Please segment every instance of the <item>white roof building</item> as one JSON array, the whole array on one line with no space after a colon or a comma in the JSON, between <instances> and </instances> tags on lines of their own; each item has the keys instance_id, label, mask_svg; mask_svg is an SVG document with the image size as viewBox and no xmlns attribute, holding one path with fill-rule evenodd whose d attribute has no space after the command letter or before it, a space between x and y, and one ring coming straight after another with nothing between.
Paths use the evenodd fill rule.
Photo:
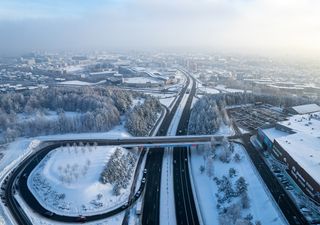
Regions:
<instances>
[{"instance_id":1,"label":"white roof building","mask_svg":"<svg viewBox=\"0 0 320 225\"><path fill-rule=\"evenodd\" d=\"M310 113L319 112L320 110L320 106L316 104L305 104L307 105L303 105L291 107L293 110L294 111L299 114L306 114Z\"/></svg>"},{"instance_id":2,"label":"white roof building","mask_svg":"<svg viewBox=\"0 0 320 225\"><path fill-rule=\"evenodd\" d=\"M320 139L306 134L300 133L289 135L279 138L275 139L288 154L320 185Z\"/></svg>"}]
</instances>

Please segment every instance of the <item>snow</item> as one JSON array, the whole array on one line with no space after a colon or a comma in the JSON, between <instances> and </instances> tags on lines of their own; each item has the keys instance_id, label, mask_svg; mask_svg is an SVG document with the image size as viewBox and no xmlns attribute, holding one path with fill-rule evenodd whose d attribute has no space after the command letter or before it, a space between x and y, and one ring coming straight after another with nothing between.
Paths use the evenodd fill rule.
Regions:
<instances>
[{"instance_id":1,"label":"snow","mask_svg":"<svg viewBox=\"0 0 320 225\"><path fill-rule=\"evenodd\" d=\"M320 148L319 150L320 143L320 139L312 136L301 133L298 133L290 135L281 138L275 139L291 157L320 185L320 163L319 165L320 159Z\"/></svg>"},{"instance_id":2,"label":"snow","mask_svg":"<svg viewBox=\"0 0 320 225\"><path fill-rule=\"evenodd\" d=\"M28 178L28 186L32 193L38 200L42 206L57 214L66 215L91 215L108 211L121 205L127 201L130 193L131 184L125 189L121 189L121 193L118 197L112 194L113 185L109 184L103 184L99 181L100 175L116 148L111 146L81 147L80 146L72 147L61 147L52 151L37 165ZM52 190L59 194L65 194L65 198L57 201L53 198L58 195L52 195ZM40 183L34 181L40 178L45 180L46 185L39 185ZM50 195L48 198L48 187L51 187ZM102 198L97 198L100 193ZM125 153L128 150L122 149ZM102 205L97 206L98 203Z\"/></svg>"},{"instance_id":3,"label":"snow","mask_svg":"<svg viewBox=\"0 0 320 225\"><path fill-rule=\"evenodd\" d=\"M264 129L262 131L269 139L272 143L274 140L274 139L282 137L289 135L289 133L279 130L273 127L272 128Z\"/></svg>"},{"instance_id":4,"label":"snow","mask_svg":"<svg viewBox=\"0 0 320 225\"><path fill-rule=\"evenodd\" d=\"M301 105L292 107L296 112L300 114L304 114L316 112L320 111L320 106L316 104L308 104L304 105Z\"/></svg>"},{"instance_id":5,"label":"snow","mask_svg":"<svg viewBox=\"0 0 320 225\"><path fill-rule=\"evenodd\" d=\"M228 93L228 92L233 93L237 93L237 92L241 93L245 92L244 90L240 89L236 89L226 88L225 85L218 85L214 88L220 91ZM252 91L246 91L249 93Z\"/></svg>"},{"instance_id":6,"label":"snow","mask_svg":"<svg viewBox=\"0 0 320 225\"><path fill-rule=\"evenodd\" d=\"M175 97L171 97L173 98L165 98L159 99L160 103L165 106L168 107L170 106L173 101L174 101Z\"/></svg>"},{"instance_id":7,"label":"snow","mask_svg":"<svg viewBox=\"0 0 320 225\"><path fill-rule=\"evenodd\" d=\"M95 133L83 133L63 134L42 136L31 138L19 138L12 142L4 146L4 150L1 151L4 155L0 162L0 178L2 182L5 174L10 170L21 160L29 154L39 145L39 141L48 140L74 139L87 139L88 137L93 139L112 138L126 138L131 136L124 127L123 125L118 125L111 130L107 132ZM0 220L2 216L6 216L2 218L6 221L6 224L14 224L10 222L9 212L6 212L7 208L3 206L2 202L0 202Z\"/></svg>"},{"instance_id":8,"label":"snow","mask_svg":"<svg viewBox=\"0 0 320 225\"><path fill-rule=\"evenodd\" d=\"M218 131L214 134L220 136L231 136L235 134L235 132L232 127L231 127L227 125L223 123L225 122L222 121Z\"/></svg>"},{"instance_id":9,"label":"snow","mask_svg":"<svg viewBox=\"0 0 320 225\"><path fill-rule=\"evenodd\" d=\"M201 87L197 89L204 93L213 94L218 94L221 92L218 90L213 88L205 87Z\"/></svg>"},{"instance_id":10,"label":"snow","mask_svg":"<svg viewBox=\"0 0 320 225\"><path fill-rule=\"evenodd\" d=\"M57 84L66 85L71 85L84 86L88 86L100 84L105 82L103 81L102 81L95 83L86 82L77 80L73 80L71 81L66 81L60 82Z\"/></svg>"},{"instance_id":11,"label":"snow","mask_svg":"<svg viewBox=\"0 0 320 225\"><path fill-rule=\"evenodd\" d=\"M30 114L26 113L20 113L16 115L18 116L17 117L19 122L24 122L31 121L35 119L37 115L37 113ZM45 119L53 121L54 120L58 120L59 116L59 113L54 111L48 111L42 114L39 114L40 117ZM81 115L81 113L77 112L73 112L67 111L63 113L67 118L76 117Z\"/></svg>"},{"instance_id":12,"label":"snow","mask_svg":"<svg viewBox=\"0 0 320 225\"><path fill-rule=\"evenodd\" d=\"M69 223L58 222L51 220L47 218L43 217L40 216L31 209L24 201L19 195L15 195L15 197L21 206L27 214L33 225L59 225L63 224L68 225L66 224L72 225L76 225L80 223L73 223L67 222ZM108 219L99 220L92 222L86 222L86 224L91 225L101 225L108 224L117 225L121 225L123 220L124 214L124 212L123 212L111 217L106 218Z\"/></svg>"},{"instance_id":13,"label":"snow","mask_svg":"<svg viewBox=\"0 0 320 225\"><path fill-rule=\"evenodd\" d=\"M214 176L219 178L224 175L228 176L229 169L234 167L237 171L237 175L236 179L241 176L243 176L248 184L248 194L250 201L250 209L244 209L243 215L250 213L253 215L253 221L260 220L262 224L275 225L286 224L279 218L282 218L275 206L272 199L268 194L267 191L258 176L250 160L241 144L235 144L235 153L238 153L242 158L239 163L232 161L228 163L224 163L217 159L213 160L213 168ZM206 153L199 153L196 149L192 149L191 154L191 159L192 171L197 194L199 200L198 205L199 203L203 216L204 224L219 224L218 220L219 216L218 211L216 207L217 203L217 198L214 194L218 192L218 188L214 180L205 173L207 172L201 173L199 167L205 164ZM216 151L223 150L219 146Z\"/></svg>"},{"instance_id":14,"label":"snow","mask_svg":"<svg viewBox=\"0 0 320 225\"><path fill-rule=\"evenodd\" d=\"M124 78L123 81L125 83L129 83L133 84L137 83L141 84L150 83L158 84L156 83L163 83L160 81L152 78L142 77L133 77L131 78Z\"/></svg>"},{"instance_id":15,"label":"snow","mask_svg":"<svg viewBox=\"0 0 320 225\"><path fill-rule=\"evenodd\" d=\"M289 117L287 121L284 121L277 123L291 129L295 132L300 132L308 134L315 137L320 137L320 113L314 113L312 114L297 115L290 117Z\"/></svg>"},{"instance_id":16,"label":"snow","mask_svg":"<svg viewBox=\"0 0 320 225\"><path fill-rule=\"evenodd\" d=\"M64 69L68 72L66 73L69 73L81 71L84 69L84 65L71 65L73 66L69 66Z\"/></svg>"},{"instance_id":17,"label":"snow","mask_svg":"<svg viewBox=\"0 0 320 225\"><path fill-rule=\"evenodd\" d=\"M91 139L89 138L96 139L107 139L122 138L131 137L131 134L127 132L126 128L125 130L123 123L122 125L118 125L116 126L111 130L107 132L87 133L76 133L58 134L54 135L38 136L37 139L42 140L51 140L80 139Z\"/></svg>"}]
</instances>

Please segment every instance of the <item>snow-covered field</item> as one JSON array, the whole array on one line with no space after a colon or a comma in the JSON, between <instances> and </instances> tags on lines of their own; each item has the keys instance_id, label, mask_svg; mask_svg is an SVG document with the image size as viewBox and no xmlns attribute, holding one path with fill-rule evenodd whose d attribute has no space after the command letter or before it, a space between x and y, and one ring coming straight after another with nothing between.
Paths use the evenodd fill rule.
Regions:
<instances>
[{"instance_id":1,"label":"snow-covered field","mask_svg":"<svg viewBox=\"0 0 320 225\"><path fill-rule=\"evenodd\" d=\"M32 210L24 201L19 195L16 195L15 197L28 216L33 225L63 225L61 224L68 225L79 224L78 222L76 223L68 223L58 222L51 220L48 219L44 217L39 217L39 215ZM123 212L108 218L92 222L87 222L84 224L91 225L121 225L123 220L124 214Z\"/></svg>"},{"instance_id":2,"label":"snow-covered field","mask_svg":"<svg viewBox=\"0 0 320 225\"><path fill-rule=\"evenodd\" d=\"M123 138L131 136L122 125L120 125L115 127L111 130L107 132L95 133L85 133L65 134L55 135L41 136L33 138L19 138L13 142L10 143L3 146L5 148L0 152L3 153L3 157L0 161L0 171L4 172L11 168L11 164L14 166L17 160L24 155L33 150L34 143L39 143L39 141L35 141L35 139L40 140L49 140L70 139L97 138L95 139L104 138ZM0 208L0 219L4 219L6 222L6 224L11 224L8 212L5 210L4 206L0 203L1 207ZM119 222L114 224L121 224L123 215L122 213L120 217L118 215L107 220L108 221L117 221ZM40 224L56 224L55 223L50 223L37 223ZM91 224L105 224L97 222ZM38 217L35 214L34 218ZM4 177L0 177L2 179Z\"/></svg>"},{"instance_id":3,"label":"snow-covered field","mask_svg":"<svg viewBox=\"0 0 320 225\"><path fill-rule=\"evenodd\" d=\"M83 81L75 80L71 80L73 81L64 81L59 83L59 84L64 85L69 85L84 86L88 86L100 84L106 82L104 81L100 81L96 83L92 83Z\"/></svg>"},{"instance_id":4,"label":"snow-covered field","mask_svg":"<svg viewBox=\"0 0 320 225\"><path fill-rule=\"evenodd\" d=\"M223 92L228 93L228 92L233 93L240 92L238 93L242 93L245 91L241 89L238 89L226 88L225 85L218 85L214 88L216 89ZM252 91L247 91L248 93Z\"/></svg>"},{"instance_id":5,"label":"snow-covered field","mask_svg":"<svg viewBox=\"0 0 320 225\"><path fill-rule=\"evenodd\" d=\"M215 158L211 150L197 149L193 148L191 152L191 158L192 172L198 198L204 222L204 224L225 224L230 225L245 218L254 223L258 221L262 224L269 225L276 225L285 224L273 201L252 164L243 147L239 144L234 144L234 151L230 157L230 163L222 162L220 157L224 150L222 146L217 147L215 153ZM237 190L236 181L242 176L247 184L247 196L249 201L242 200L242 195L232 196L219 202L225 196L224 191L219 191L219 187L217 180L222 180L224 175L230 183L233 190ZM230 177L230 168L235 169L235 176ZM239 162L235 158L236 153L240 156ZM244 208L243 203L249 203Z\"/></svg>"},{"instance_id":6,"label":"snow-covered field","mask_svg":"<svg viewBox=\"0 0 320 225\"><path fill-rule=\"evenodd\" d=\"M130 185L125 189L121 189L119 196L113 195L113 186L109 183L104 184L99 181L100 176L110 157L114 152L117 147L107 146L69 146L67 147L61 147L50 152L37 166L32 172L28 179L28 186L34 195L44 207L53 212L64 215L89 215L108 211L126 202L130 192ZM121 149L126 155L127 149Z\"/></svg>"},{"instance_id":7,"label":"snow-covered field","mask_svg":"<svg viewBox=\"0 0 320 225\"><path fill-rule=\"evenodd\" d=\"M129 78L124 78L124 83L128 83L133 84L131 83L143 84L150 83L155 84L160 83L158 84L162 83L164 83L160 81L160 80L152 78L146 77L133 77Z\"/></svg>"},{"instance_id":8,"label":"snow-covered field","mask_svg":"<svg viewBox=\"0 0 320 225\"><path fill-rule=\"evenodd\" d=\"M199 90L204 93L213 94L218 94L221 92L218 90L213 88L205 87L199 87Z\"/></svg>"}]
</instances>

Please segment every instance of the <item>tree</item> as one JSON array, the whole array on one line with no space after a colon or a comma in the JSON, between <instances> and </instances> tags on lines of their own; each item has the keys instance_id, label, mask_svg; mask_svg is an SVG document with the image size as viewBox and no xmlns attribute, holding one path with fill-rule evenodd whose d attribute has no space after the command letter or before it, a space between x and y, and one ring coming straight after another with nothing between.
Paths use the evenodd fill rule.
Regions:
<instances>
[{"instance_id":1,"label":"tree","mask_svg":"<svg viewBox=\"0 0 320 225\"><path fill-rule=\"evenodd\" d=\"M236 182L236 189L239 195L240 194L241 194L247 191L247 187L248 185L243 177L241 176Z\"/></svg>"},{"instance_id":2,"label":"tree","mask_svg":"<svg viewBox=\"0 0 320 225\"><path fill-rule=\"evenodd\" d=\"M241 161L241 158L239 154L237 152L234 156L234 161L238 163Z\"/></svg>"},{"instance_id":3,"label":"tree","mask_svg":"<svg viewBox=\"0 0 320 225\"><path fill-rule=\"evenodd\" d=\"M250 208L250 200L246 192L245 192L241 194L241 204L243 209L247 209Z\"/></svg>"},{"instance_id":4,"label":"tree","mask_svg":"<svg viewBox=\"0 0 320 225\"><path fill-rule=\"evenodd\" d=\"M236 170L234 168L230 168L229 171L229 177L231 178L235 176L236 176Z\"/></svg>"},{"instance_id":5,"label":"tree","mask_svg":"<svg viewBox=\"0 0 320 225\"><path fill-rule=\"evenodd\" d=\"M205 168L202 164L199 169L201 174L203 174L204 170L205 172Z\"/></svg>"}]
</instances>

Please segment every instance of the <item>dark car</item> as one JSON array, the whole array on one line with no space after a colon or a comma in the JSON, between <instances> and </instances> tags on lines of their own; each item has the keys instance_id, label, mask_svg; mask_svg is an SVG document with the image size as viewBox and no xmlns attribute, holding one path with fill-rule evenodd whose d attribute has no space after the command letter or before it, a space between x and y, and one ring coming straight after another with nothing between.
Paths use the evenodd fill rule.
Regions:
<instances>
[{"instance_id":1,"label":"dark car","mask_svg":"<svg viewBox=\"0 0 320 225\"><path fill-rule=\"evenodd\" d=\"M47 211L44 213L45 218L46 217L51 217L55 214L53 212Z\"/></svg>"}]
</instances>

